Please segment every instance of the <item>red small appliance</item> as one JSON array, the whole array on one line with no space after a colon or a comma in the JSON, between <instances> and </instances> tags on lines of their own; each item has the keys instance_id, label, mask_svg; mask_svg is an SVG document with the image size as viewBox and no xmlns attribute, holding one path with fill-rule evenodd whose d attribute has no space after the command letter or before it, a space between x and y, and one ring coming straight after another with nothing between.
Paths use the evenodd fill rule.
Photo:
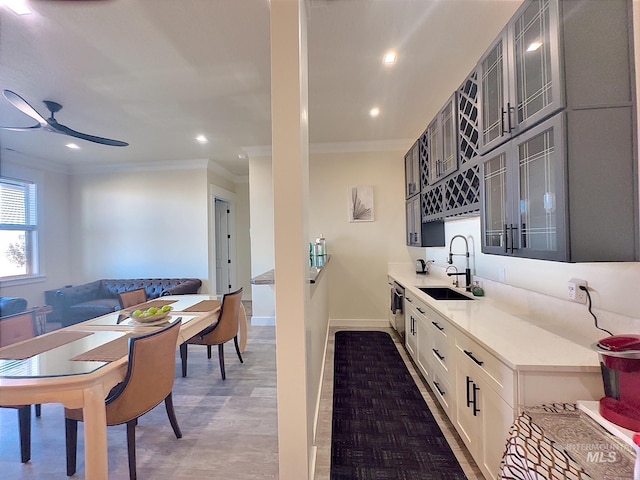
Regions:
<instances>
[{"instance_id":1,"label":"red small appliance","mask_svg":"<svg viewBox=\"0 0 640 480\"><path fill-rule=\"evenodd\" d=\"M608 337L599 341L592 346L599 354L605 395L599 402L599 412L604 418L617 425L637 432L640 431L640 335L627 334Z\"/></svg>"}]
</instances>

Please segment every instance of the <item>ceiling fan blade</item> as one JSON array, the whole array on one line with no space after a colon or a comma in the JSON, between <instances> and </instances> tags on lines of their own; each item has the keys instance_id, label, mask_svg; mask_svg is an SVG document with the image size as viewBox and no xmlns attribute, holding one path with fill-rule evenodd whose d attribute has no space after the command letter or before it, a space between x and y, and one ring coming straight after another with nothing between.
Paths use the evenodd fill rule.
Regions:
<instances>
[{"instance_id":1,"label":"ceiling fan blade","mask_svg":"<svg viewBox=\"0 0 640 480\"><path fill-rule=\"evenodd\" d=\"M43 127L47 125L47 120L43 117L29 104L24 99L14 92L9 90L4 89L3 92L4 97L18 109L25 114L37 121L40 124L38 125Z\"/></svg>"},{"instance_id":2,"label":"ceiling fan blade","mask_svg":"<svg viewBox=\"0 0 640 480\"><path fill-rule=\"evenodd\" d=\"M126 142L95 136L82 133L69 128L56 122L53 124L49 122L50 127L52 127L55 132L65 134L77 138L101 144L112 146L117 146L122 147L130 145Z\"/></svg>"},{"instance_id":3,"label":"ceiling fan blade","mask_svg":"<svg viewBox=\"0 0 640 480\"><path fill-rule=\"evenodd\" d=\"M0 130L17 131L25 131L42 128L40 124L38 124L28 127L8 127L0 126Z\"/></svg>"}]
</instances>

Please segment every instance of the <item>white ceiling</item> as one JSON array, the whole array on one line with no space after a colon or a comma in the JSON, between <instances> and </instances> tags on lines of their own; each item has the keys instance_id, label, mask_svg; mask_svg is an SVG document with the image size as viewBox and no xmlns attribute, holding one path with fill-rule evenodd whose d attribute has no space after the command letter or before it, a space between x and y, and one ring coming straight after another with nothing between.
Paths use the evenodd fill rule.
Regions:
<instances>
[{"instance_id":1,"label":"white ceiling","mask_svg":"<svg viewBox=\"0 0 640 480\"><path fill-rule=\"evenodd\" d=\"M54 100L65 107L55 117L62 124L84 133L130 142L129 147L111 147L74 139L81 149L73 152L64 146L72 137L37 130L25 132L0 131L0 154L11 152L76 168L111 164L211 159L235 175L247 175L249 163L238 155L270 144L269 0L125 0L81 1L25 0L35 13L20 17L0 6L0 89L10 89L21 96L45 117L49 116L41 100ZM308 9L309 89L310 143L321 144L410 141L417 138L440 107L473 68L479 58L519 6L522 0L309 0ZM26 126L35 123L0 96L0 126ZM400 55L396 66L386 68L381 62L384 51L394 47ZM379 106L382 114L374 120L367 115L373 105ZM205 134L211 142L203 146L194 141L196 134Z\"/></svg>"}]
</instances>

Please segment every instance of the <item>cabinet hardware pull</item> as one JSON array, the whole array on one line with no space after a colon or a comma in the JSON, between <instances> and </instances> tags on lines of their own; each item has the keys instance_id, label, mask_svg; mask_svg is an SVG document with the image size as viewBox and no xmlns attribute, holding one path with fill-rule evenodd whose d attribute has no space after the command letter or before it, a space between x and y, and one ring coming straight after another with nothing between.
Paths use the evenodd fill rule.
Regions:
<instances>
[{"instance_id":1,"label":"cabinet hardware pull","mask_svg":"<svg viewBox=\"0 0 640 480\"><path fill-rule=\"evenodd\" d=\"M442 361L446 360L445 359L445 357L441 355L437 349L432 349L432 350L437 357Z\"/></svg>"},{"instance_id":2,"label":"cabinet hardware pull","mask_svg":"<svg viewBox=\"0 0 640 480\"><path fill-rule=\"evenodd\" d=\"M445 330L445 328L439 325L437 322L433 321L431 322L438 330L443 331Z\"/></svg>"},{"instance_id":3,"label":"cabinet hardware pull","mask_svg":"<svg viewBox=\"0 0 640 480\"><path fill-rule=\"evenodd\" d=\"M518 227L513 225L514 224L510 224L510 228L511 246L511 253L513 254L516 249L517 249L515 246L514 229L515 230L517 234Z\"/></svg>"},{"instance_id":4,"label":"cabinet hardware pull","mask_svg":"<svg viewBox=\"0 0 640 480\"><path fill-rule=\"evenodd\" d=\"M412 303L412 301L410 297L406 296L405 295L405 299L409 302Z\"/></svg>"},{"instance_id":5,"label":"cabinet hardware pull","mask_svg":"<svg viewBox=\"0 0 640 480\"><path fill-rule=\"evenodd\" d=\"M526 235L524 233L526 230L526 223L522 223L521 232L522 232L521 236L522 248L527 248L527 243L526 239L527 239Z\"/></svg>"},{"instance_id":6,"label":"cabinet hardware pull","mask_svg":"<svg viewBox=\"0 0 640 480\"><path fill-rule=\"evenodd\" d=\"M500 124L501 132L501 136L507 133L509 133L509 131L505 130L505 116L506 112L504 108L502 108L501 111L501 120Z\"/></svg>"},{"instance_id":7,"label":"cabinet hardware pull","mask_svg":"<svg viewBox=\"0 0 640 480\"><path fill-rule=\"evenodd\" d=\"M508 253L509 249L508 245L509 233L508 225L505 222L504 227L504 253Z\"/></svg>"},{"instance_id":8,"label":"cabinet hardware pull","mask_svg":"<svg viewBox=\"0 0 640 480\"><path fill-rule=\"evenodd\" d=\"M512 107L510 103L511 102L508 102L507 107L508 129L509 128L508 132L511 132L514 128L512 125L511 115L513 111L515 114L515 107Z\"/></svg>"},{"instance_id":9,"label":"cabinet hardware pull","mask_svg":"<svg viewBox=\"0 0 640 480\"><path fill-rule=\"evenodd\" d=\"M420 307L416 307L417 311L422 314L425 314L425 310L424 312Z\"/></svg>"},{"instance_id":10,"label":"cabinet hardware pull","mask_svg":"<svg viewBox=\"0 0 640 480\"><path fill-rule=\"evenodd\" d=\"M476 416L480 411L480 410L477 406L477 393L480 389L474 382L473 387L473 415Z\"/></svg>"},{"instance_id":11,"label":"cabinet hardware pull","mask_svg":"<svg viewBox=\"0 0 640 480\"><path fill-rule=\"evenodd\" d=\"M471 406L471 402L469 386L473 383L469 376L466 376L466 397L467 407L469 407Z\"/></svg>"},{"instance_id":12,"label":"cabinet hardware pull","mask_svg":"<svg viewBox=\"0 0 640 480\"><path fill-rule=\"evenodd\" d=\"M477 365L482 366L484 362L474 357L473 352L465 350L463 350L466 355L474 361Z\"/></svg>"},{"instance_id":13,"label":"cabinet hardware pull","mask_svg":"<svg viewBox=\"0 0 640 480\"><path fill-rule=\"evenodd\" d=\"M445 392L440 388L439 383L434 381L433 383L440 395L443 396L445 395Z\"/></svg>"}]
</instances>

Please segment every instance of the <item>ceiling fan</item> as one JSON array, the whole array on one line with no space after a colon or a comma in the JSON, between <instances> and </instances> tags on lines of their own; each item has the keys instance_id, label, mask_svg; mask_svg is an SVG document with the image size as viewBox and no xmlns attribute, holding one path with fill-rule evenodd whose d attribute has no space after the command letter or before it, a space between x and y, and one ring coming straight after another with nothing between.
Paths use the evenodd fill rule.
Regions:
<instances>
[{"instance_id":1,"label":"ceiling fan","mask_svg":"<svg viewBox=\"0 0 640 480\"><path fill-rule=\"evenodd\" d=\"M50 113L50 117L46 119L42 116L28 103L21 97L13 91L5 89L3 92L4 97L20 111L37 121L38 124L28 127L4 127L0 126L0 129L16 131L26 131L34 129L42 128L46 131L68 135L77 138L105 145L122 147L130 145L126 142L86 134L79 132L59 123L54 117L55 113L62 109L62 105L56 102L45 100L44 103Z\"/></svg>"}]
</instances>

